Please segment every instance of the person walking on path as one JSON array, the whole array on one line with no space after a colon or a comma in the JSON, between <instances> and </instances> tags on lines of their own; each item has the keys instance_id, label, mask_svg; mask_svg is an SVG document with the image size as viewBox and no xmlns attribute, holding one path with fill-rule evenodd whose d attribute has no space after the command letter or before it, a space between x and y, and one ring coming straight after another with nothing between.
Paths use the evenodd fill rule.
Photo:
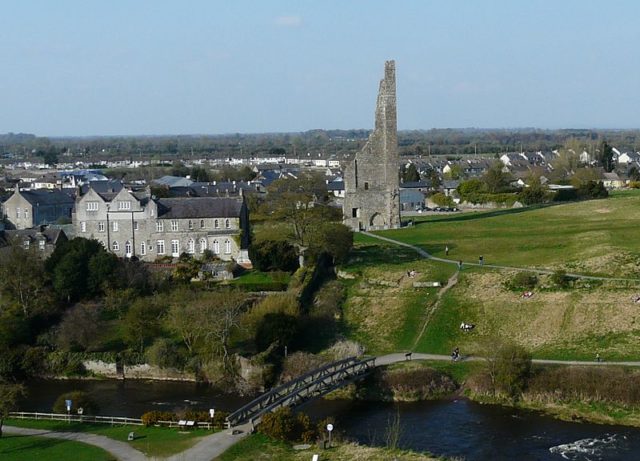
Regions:
<instances>
[{"instance_id":1,"label":"person walking on path","mask_svg":"<svg viewBox=\"0 0 640 461\"><path fill-rule=\"evenodd\" d=\"M481 254L479 257L479 265L482 266L483 264L483 257Z\"/></svg>"},{"instance_id":2,"label":"person walking on path","mask_svg":"<svg viewBox=\"0 0 640 461\"><path fill-rule=\"evenodd\" d=\"M446 246L445 247L445 255L448 256L449 254L449 249L448 245Z\"/></svg>"},{"instance_id":3,"label":"person walking on path","mask_svg":"<svg viewBox=\"0 0 640 461\"><path fill-rule=\"evenodd\" d=\"M461 270L462 270L463 264L462 260L459 260L458 263L458 269Z\"/></svg>"}]
</instances>

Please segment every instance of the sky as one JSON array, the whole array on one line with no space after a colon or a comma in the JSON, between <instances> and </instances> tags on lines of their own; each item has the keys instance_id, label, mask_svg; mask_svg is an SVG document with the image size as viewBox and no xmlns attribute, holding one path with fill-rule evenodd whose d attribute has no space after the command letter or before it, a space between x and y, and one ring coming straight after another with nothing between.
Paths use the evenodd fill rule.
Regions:
<instances>
[{"instance_id":1,"label":"sky","mask_svg":"<svg viewBox=\"0 0 640 461\"><path fill-rule=\"evenodd\" d=\"M52 136L254 133L306 131L312 129L372 129L378 82L382 78L385 60L396 60L399 130L442 128L640 128L640 2L633 0L464 0L289 0L175 0L4 0L0 6L0 133L23 132Z\"/></svg>"}]
</instances>

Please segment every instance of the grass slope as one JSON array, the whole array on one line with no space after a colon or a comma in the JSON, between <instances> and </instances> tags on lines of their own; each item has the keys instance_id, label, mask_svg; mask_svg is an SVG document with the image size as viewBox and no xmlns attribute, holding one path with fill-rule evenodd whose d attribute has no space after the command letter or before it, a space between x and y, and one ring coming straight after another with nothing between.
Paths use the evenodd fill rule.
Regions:
<instances>
[{"instance_id":1,"label":"grass slope","mask_svg":"<svg viewBox=\"0 0 640 461\"><path fill-rule=\"evenodd\" d=\"M571 271L607 276L640 277L640 191L630 191L615 194L606 199L535 208L528 208L480 212L468 212L456 215L432 216L416 220L416 226L381 232L385 236L416 245L437 256L445 257L444 250L448 244L450 258L477 263L478 255L483 255L486 263L541 268L564 268Z\"/></svg>"},{"instance_id":2,"label":"grass slope","mask_svg":"<svg viewBox=\"0 0 640 461\"><path fill-rule=\"evenodd\" d=\"M75 461L101 461L114 460L115 458L105 451L99 448L82 443L31 436L22 436L5 434L0 439L0 458L4 461L31 461L36 460L59 461L67 461L71 459Z\"/></svg>"},{"instance_id":3,"label":"grass slope","mask_svg":"<svg viewBox=\"0 0 640 461\"><path fill-rule=\"evenodd\" d=\"M559 290L547 276L542 276L532 299L522 299L519 292L507 290L504 285L516 272L466 267L461 273L457 284L443 295L414 351L448 354L457 345L466 353L481 353L483 345L495 337L509 338L529 348L537 358L593 359L597 351L606 360L637 360L640 347L640 306L632 301L640 292L640 282L581 282L569 289ZM482 253L486 262L525 267L563 268L575 272L624 277L640 277L640 191L617 194L610 199L531 209L507 210L428 218L414 227L382 232L385 236L417 245L436 255L444 256L444 246L449 245L451 258L474 261ZM345 304L347 334L366 345L371 353L381 353L408 349L417 337L438 292L434 289L414 289L412 281L445 281L454 271L453 265L424 260L411 250L391 245L358 233L353 257L343 270L355 278L347 281L348 298ZM457 328L462 321L477 324L476 331L465 335ZM415 279L407 278L406 272L413 269L419 272Z\"/></svg>"}]
</instances>

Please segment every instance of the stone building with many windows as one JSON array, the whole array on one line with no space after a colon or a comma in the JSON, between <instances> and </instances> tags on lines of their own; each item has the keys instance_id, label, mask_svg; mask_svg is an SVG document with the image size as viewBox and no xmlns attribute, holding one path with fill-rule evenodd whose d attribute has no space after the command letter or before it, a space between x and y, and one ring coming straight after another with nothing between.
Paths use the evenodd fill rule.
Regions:
<instances>
[{"instance_id":1,"label":"stone building with many windows","mask_svg":"<svg viewBox=\"0 0 640 461\"><path fill-rule=\"evenodd\" d=\"M133 192L124 188L118 191L98 192L91 188L77 200L73 220L75 236L99 240L107 248L120 257L136 257L146 261L153 261L161 257L179 257L183 252L199 258L208 250L221 260L234 260L241 264L250 263L248 256L249 220L247 206L241 198L195 197L173 198L153 198L149 191Z\"/></svg>"},{"instance_id":2,"label":"stone building with many windows","mask_svg":"<svg viewBox=\"0 0 640 461\"><path fill-rule=\"evenodd\" d=\"M3 214L6 219L15 229L20 230L33 228L37 226L55 223L61 220L70 220L74 204L74 199L67 191L42 189L36 190L21 190L16 186L14 193L2 206Z\"/></svg>"}]
</instances>

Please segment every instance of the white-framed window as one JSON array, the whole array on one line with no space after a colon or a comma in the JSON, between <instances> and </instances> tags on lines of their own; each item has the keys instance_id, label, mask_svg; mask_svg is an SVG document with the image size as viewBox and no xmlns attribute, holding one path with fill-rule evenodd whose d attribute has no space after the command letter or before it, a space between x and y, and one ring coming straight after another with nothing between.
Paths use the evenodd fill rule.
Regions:
<instances>
[{"instance_id":1,"label":"white-framed window","mask_svg":"<svg viewBox=\"0 0 640 461\"><path fill-rule=\"evenodd\" d=\"M113 221L112 224L112 229L114 232L118 232L119 228L119 225L117 221Z\"/></svg>"},{"instance_id":2,"label":"white-framed window","mask_svg":"<svg viewBox=\"0 0 640 461\"><path fill-rule=\"evenodd\" d=\"M230 225L230 221L229 219L225 219L225 228L229 229L231 227Z\"/></svg>"},{"instance_id":3,"label":"white-framed window","mask_svg":"<svg viewBox=\"0 0 640 461\"><path fill-rule=\"evenodd\" d=\"M171 246L172 256L176 257L179 256L180 252L180 245L179 240L172 240L171 242Z\"/></svg>"},{"instance_id":4,"label":"white-framed window","mask_svg":"<svg viewBox=\"0 0 640 461\"><path fill-rule=\"evenodd\" d=\"M178 221L176 220L172 220L171 223L171 231L175 231L174 232L178 231Z\"/></svg>"},{"instance_id":5,"label":"white-framed window","mask_svg":"<svg viewBox=\"0 0 640 461\"><path fill-rule=\"evenodd\" d=\"M231 244L230 240L226 240L225 243L225 252L226 254L230 254L231 252Z\"/></svg>"},{"instance_id":6,"label":"white-framed window","mask_svg":"<svg viewBox=\"0 0 640 461\"><path fill-rule=\"evenodd\" d=\"M219 228L219 221L220 220L216 219L214 221L214 228L217 229Z\"/></svg>"},{"instance_id":7,"label":"white-framed window","mask_svg":"<svg viewBox=\"0 0 640 461\"><path fill-rule=\"evenodd\" d=\"M134 221L133 226L133 230L137 231L138 229L138 221Z\"/></svg>"},{"instance_id":8,"label":"white-framed window","mask_svg":"<svg viewBox=\"0 0 640 461\"><path fill-rule=\"evenodd\" d=\"M104 232L105 230L105 223L103 222L98 222L98 232Z\"/></svg>"},{"instance_id":9,"label":"white-framed window","mask_svg":"<svg viewBox=\"0 0 640 461\"><path fill-rule=\"evenodd\" d=\"M30 241L27 239L23 241L23 243L24 249L28 250L30 246Z\"/></svg>"},{"instance_id":10,"label":"white-framed window","mask_svg":"<svg viewBox=\"0 0 640 461\"><path fill-rule=\"evenodd\" d=\"M193 230L193 225L192 220L189 220L188 223L188 228L189 230Z\"/></svg>"},{"instance_id":11,"label":"white-framed window","mask_svg":"<svg viewBox=\"0 0 640 461\"><path fill-rule=\"evenodd\" d=\"M189 239L188 242L188 253L190 254L194 254L195 252L195 242L193 239Z\"/></svg>"},{"instance_id":12,"label":"white-framed window","mask_svg":"<svg viewBox=\"0 0 640 461\"><path fill-rule=\"evenodd\" d=\"M80 224L81 232L86 232L86 222L81 222Z\"/></svg>"},{"instance_id":13,"label":"white-framed window","mask_svg":"<svg viewBox=\"0 0 640 461\"><path fill-rule=\"evenodd\" d=\"M24 218L27 219L28 219L29 215L29 211L30 210L26 209L24 211Z\"/></svg>"},{"instance_id":14,"label":"white-framed window","mask_svg":"<svg viewBox=\"0 0 640 461\"><path fill-rule=\"evenodd\" d=\"M126 241L125 246L125 254L128 258L129 257L132 255L132 246L130 242L128 241Z\"/></svg>"},{"instance_id":15,"label":"white-framed window","mask_svg":"<svg viewBox=\"0 0 640 461\"><path fill-rule=\"evenodd\" d=\"M99 207L99 202L94 201L90 201L88 202L87 203L87 211L98 211Z\"/></svg>"},{"instance_id":16,"label":"white-framed window","mask_svg":"<svg viewBox=\"0 0 640 461\"><path fill-rule=\"evenodd\" d=\"M46 246L46 241L43 239L39 241L39 249L42 251L44 251Z\"/></svg>"},{"instance_id":17,"label":"white-framed window","mask_svg":"<svg viewBox=\"0 0 640 461\"><path fill-rule=\"evenodd\" d=\"M21 210L18 206L16 209L16 218L20 218L20 210Z\"/></svg>"},{"instance_id":18,"label":"white-framed window","mask_svg":"<svg viewBox=\"0 0 640 461\"><path fill-rule=\"evenodd\" d=\"M146 244L143 240L143 242L141 242L140 250L140 254L142 255L146 255Z\"/></svg>"},{"instance_id":19,"label":"white-framed window","mask_svg":"<svg viewBox=\"0 0 640 461\"><path fill-rule=\"evenodd\" d=\"M112 250L115 251L119 251L119 243L117 241L113 241L112 244Z\"/></svg>"},{"instance_id":20,"label":"white-framed window","mask_svg":"<svg viewBox=\"0 0 640 461\"><path fill-rule=\"evenodd\" d=\"M215 254L219 254L220 252L220 246L218 240L214 240L213 245L213 251Z\"/></svg>"},{"instance_id":21,"label":"white-framed window","mask_svg":"<svg viewBox=\"0 0 640 461\"><path fill-rule=\"evenodd\" d=\"M163 232L163 230L164 226L162 221L157 221L156 224L156 231L159 232Z\"/></svg>"},{"instance_id":22,"label":"white-framed window","mask_svg":"<svg viewBox=\"0 0 640 461\"><path fill-rule=\"evenodd\" d=\"M156 244L157 252L158 255L164 255L165 253L165 244L164 240L157 240Z\"/></svg>"},{"instance_id":23,"label":"white-framed window","mask_svg":"<svg viewBox=\"0 0 640 461\"><path fill-rule=\"evenodd\" d=\"M205 228L205 220L200 220L200 228Z\"/></svg>"},{"instance_id":24,"label":"white-framed window","mask_svg":"<svg viewBox=\"0 0 640 461\"><path fill-rule=\"evenodd\" d=\"M131 201L119 201L118 204L118 210L130 210L131 208Z\"/></svg>"},{"instance_id":25,"label":"white-framed window","mask_svg":"<svg viewBox=\"0 0 640 461\"><path fill-rule=\"evenodd\" d=\"M200 241L200 253L204 253L204 252L207 248L207 242L205 238L201 238Z\"/></svg>"}]
</instances>

